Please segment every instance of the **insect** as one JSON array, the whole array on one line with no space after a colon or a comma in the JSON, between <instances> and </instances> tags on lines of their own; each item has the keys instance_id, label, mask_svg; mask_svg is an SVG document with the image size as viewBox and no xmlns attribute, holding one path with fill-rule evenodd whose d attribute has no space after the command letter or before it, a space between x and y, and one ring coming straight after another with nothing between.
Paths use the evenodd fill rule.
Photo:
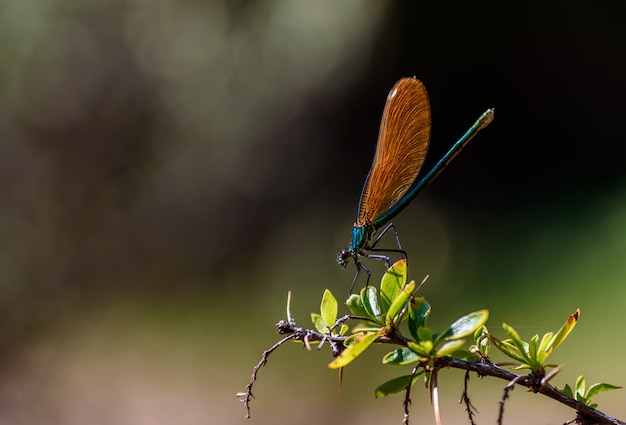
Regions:
<instances>
[{"instance_id":1,"label":"insect","mask_svg":"<svg viewBox=\"0 0 626 425\"><path fill-rule=\"evenodd\" d=\"M425 160L430 140L431 118L430 105L425 87L419 80L414 77L400 79L389 92L382 117L374 160L362 190L356 221L353 225L351 243L349 247L340 251L337 261L344 268L352 257L358 269L350 290L351 293L361 270L367 272L369 282L370 270L361 262L361 257L385 261L390 267L390 258L383 253L397 252L406 258L406 253L402 250L397 232L391 220L395 217L420 193L428 186L475 135L490 124L494 117L494 109L487 109L466 132L418 183L414 183ZM391 229L393 233L399 249L375 249L376 245L384 234Z\"/></svg>"}]
</instances>

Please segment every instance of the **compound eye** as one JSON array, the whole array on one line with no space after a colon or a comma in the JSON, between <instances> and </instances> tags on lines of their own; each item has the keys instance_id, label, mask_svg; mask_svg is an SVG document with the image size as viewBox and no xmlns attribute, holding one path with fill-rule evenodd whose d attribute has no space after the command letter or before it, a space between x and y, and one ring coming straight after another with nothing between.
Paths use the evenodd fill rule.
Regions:
<instances>
[{"instance_id":1,"label":"compound eye","mask_svg":"<svg viewBox=\"0 0 626 425\"><path fill-rule=\"evenodd\" d=\"M351 255L349 250L346 249L342 249L344 250L341 250L339 256L338 255L337 261L342 268L345 268Z\"/></svg>"}]
</instances>

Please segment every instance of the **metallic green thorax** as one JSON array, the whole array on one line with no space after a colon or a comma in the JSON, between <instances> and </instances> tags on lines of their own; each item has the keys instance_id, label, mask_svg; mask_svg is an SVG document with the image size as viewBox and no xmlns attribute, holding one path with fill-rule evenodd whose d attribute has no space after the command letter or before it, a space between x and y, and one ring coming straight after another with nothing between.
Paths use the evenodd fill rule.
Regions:
<instances>
[{"instance_id":1,"label":"metallic green thorax","mask_svg":"<svg viewBox=\"0 0 626 425\"><path fill-rule=\"evenodd\" d=\"M352 229L352 241L349 250L354 253L360 250L369 248L369 244L373 238L376 228L373 226L365 224L361 224L355 223Z\"/></svg>"},{"instance_id":2,"label":"metallic green thorax","mask_svg":"<svg viewBox=\"0 0 626 425\"><path fill-rule=\"evenodd\" d=\"M337 257L337 261L341 266L345 268L350 257L353 257L357 263L357 267L359 263L357 256L364 255L364 250L370 249L370 243L377 229L376 227L366 224L354 223L352 230L352 241L350 247L342 250Z\"/></svg>"}]
</instances>

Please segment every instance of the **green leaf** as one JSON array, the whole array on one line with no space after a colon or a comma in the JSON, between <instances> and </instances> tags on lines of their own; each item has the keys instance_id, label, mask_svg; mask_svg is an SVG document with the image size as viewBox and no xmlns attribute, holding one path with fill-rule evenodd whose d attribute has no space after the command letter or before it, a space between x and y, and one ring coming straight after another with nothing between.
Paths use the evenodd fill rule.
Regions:
<instances>
[{"instance_id":1,"label":"green leaf","mask_svg":"<svg viewBox=\"0 0 626 425\"><path fill-rule=\"evenodd\" d=\"M414 339L419 340L418 333L418 329L425 326L426 320L430 312L431 308L428 302L422 296L417 298L413 298L410 304L409 313L408 327L411 334Z\"/></svg>"},{"instance_id":2,"label":"green leaf","mask_svg":"<svg viewBox=\"0 0 626 425\"><path fill-rule=\"evenodd\" d=\"M488 356L489 349L489 345L488 332L486 326L483 325L482 327L478 328L475 332L473 336L474 340L474 344L471 349L472 352L477 353L484 356Z\"/></svg>"},{"instance_id":3,"label":"green leaf","mask_svg":"<svg viewBox=\"0 0 626 425\"><path fill-rule=\"evenodd\" d=\"M381 330L380 326L371 325L367 324L362 324L362 323L355 326L352 333L368 333L377 332Z\"/></svg>"},{"instance_id":4,"label":"green leaf","mask_svg":"<svg viewBox=\"0 0 626 425\"><path fill-rule=\"evenodd\" d=\"M388 381L382 384L376 388L375 393L376 398L383 397L391 395L396 394L405 390L410 384L411 386L418 380L419 376L424 372L423 370L413 375L407 375L395 378Z\"/></svg>"},{"instance_id":5,"label":"green leaf","mask_svg":"<svg viewBox=\"0 0 626 425\"><path fill-rule=\"evenodd\" d=\"M311 319L317 331L324 334L328 332L328 327L327 329L326 323L323 319L322 316L316 313L311 313Z\"/></svg>"},{"instance_id":6,"label":"green leaf","mask_svg":"<svg viewBox=\"0 0 626 425\"><path fill-rule=\"evenodd\" d=\"M588 392L584 395L589 400L595 396L601 393L617 389L621 389L622 387L604 383L596 383L591 386L587 391Z\"/></svg>"},{"instance_id":7,"label":"green leaf","mask_svg":"<svg viewBox=\"0 0 626 425\"><path fill-rule=\"evenodd\" d=\"M406 259L401 259L391 266L384 275L381 281L380 292L381 303L383 311L387 311L407 281L407 263Z\"/></svg>"},{"instance_id":8,"label":"green leaf","mask_svg":"<svg viewBox=\"0 0 626 425\"><path fill-rule=\"evenodd\" d=\"M369 316L363 304L362 297L356 294L351 294L347 300L346 299L346 304L349 309L353 315L363 317L369 317Z\"/></svg>"},{"instance_id":9,"label":"green leaf","mask_svg":"<svg viewBox=\"0 0 626 425\"><path fill-rule=\"evenodd\" d=\"M359 331L358 333L354 333L350 335L344 340L343 344L346 348L357 342L362 336L366 332Z\"/></svg>"},{"instance_id":10,"label":"green leaf","mask_svg":"<svg viewBox=\"0 0 626 425\"><path fill-rule=\"evenodd\" d=\"M433 338L432 332L429 328L425 327L420 327L417 332L418 340L419 341L428 341L432 342Z\"/></svg>"},{"instance_id":11,"label":"green leaf","mask_svg":"<svg viewBox=\"0 0 626 425\"><path fill-rule=\"evenodd\" d=\"M549 355L546 351L549 342L552 338L553 336L553 332L549 332L545 334L544 335L538 347L537 348L537 361L542 365Z\"/></svg>"},{"instance_id":12,"label":"green leaf","mask_svg":"<svg viewBox=\"0 0 626 425\"><path fill-rule=\"evenodd\" d=\"M538 336L537 334L533 336L529 342L528 351L529 356L531 361L531 364L533 367L538 365L537 362L537 346Z\"/></svg>"},{"instance_id":13,"label":"green leaf","mask_svg":"<svg viewBox=\"0 0 626 425\"><path fill-rule=\"evenodd\" d=\"M437 357L442 357L449 356L456 351L462 348L465 344L465 340L461 339L456 339L454 340L447 341L442 344L436 349L436 353Z\"/></svg>"},{"instance_id":14,"label":"green leaf","mask_svg":"<svg viewBox=\"0 0 626 425\"><path fill-rule=\"evenodd\" d=\"M572 398L574 398L573 392L571 388L567 383L564 388L560 391L569 397Z\"/></svg>"},{"instance_id":15,"label":"green leaf","mask_svg":"<svg viewBox=\"0 0 626 425\"><path fill-rule=\"evenodd\" d=\"M575 385L576 391L576 393L584 397L586 384L584 377L582 375L577 378L577 380Z\"/></svg>"},{"instance_id":16,"label":"green leaf","mask_svg":"<svg viewBox=\"0 0 626 425\"><path fill-rule=\"evenodd\" d=\"M433 350L433 341L421 341L418 343L411 341L407 341L407 346L413 351L414 351L422 357L426 357L427 358L431 357Z\"/></svg>"},{"instance_id":17,"label":"green leaf","mask_svg":"<svg viewBox=\"0 0 626 425\"><path fill-rule=\"evenodd\" d=\"M457 359L464 360L470 362L477 362L481 359L478 355L471 351L464 349L459 349L449 354L449 356Z\"/></svg>"},{"instance_id":18,"label":"green leaf","mask_svg":"<svg viewBox=\"0 0 626 425\"><path fill-rule=\"evenodd\" d=\"M506 355L511 358L524 364L528 364L530 360L528 358L525 354L520 353L517 347L511 343L507 341L502 341L489 334L488 336L493 345Z\"/></svg>"},{"instance_id":19,"label":"green leaf","mask_svg":"<svg viewBox=\"0 0 626 425\"><path fill-rule=\"evenodd\" d=\"M337 318L338 304L336 299L330 291L326 289L323 295L320 308L322 318L328 327L332 327L335 323Z\"/></svg>"},{"instance_id":20,"label":"green leaf","mask_svg":"<svg viewBox=\"0 0 626 425\"><path fill-rule=\"evenodd\" d=\"M515 329L504 322L502 326L504 331L508 334L512 341L515 346L516 346L520 353L524 354L527 360L529 360L526 354L526 345L523 340L522 341Z\"/></svg>"},{"instance_id":21,"label":"green leaf","mask_svg":"<svg viewBox=\"0 0 626 425\"><path fill-rule=\"evenodd\" d=\"M550 341L546 349L546 352L548 355L562 343L575 326L580 316L580 309L577 309L574 313L570 315L564 324L558 332Z\"/></svg>"},{"instance_id":22,"label":"green leaf","mask_svg":"<svg viewBox=\"0 0 626 425\"><path fill-rule=\"evenodd\" d=\"M420 356L413 351L407 348L400 348L386 354L383 358L383 364L403 365L417 362L420 360Z\"/></svg>"},{"instance_id":23,"label":"green leaf","mask_svg":"<svg viewBox=\"0 0 626 425\"><path fill-rule=\"evenodd\" d=\"M374 333L360 334L351 335L355 337L355 341L348 346L342 353L331 362L329 363L328 367L332 369L336 369L347 366L350 363L366 350L383 332L382 331Z\"/></svg>"},{"instance_id":24,"label":"green leaf","mask_svg":"<svg viewBox=\"0 0 626 425\"><path fill-rule=\"evenodd\" d=\"M433 346L432 341L423 341L416 343L412 341L408 341L407 344L409 349L410 349L422 357L430 357L432 352Z\"/></svg>"},{"instance_id":25,"label":"green leaf","mask_svg":"<svg viewBox=\"0 0 626 425\"><path fill-rule=\"evenodd\" d=\"M344 323L343 325L342 323L340 330L338 334L341 336L345 335L348 330L349 330L349 326Z\"/></svg>"},{"instance_id":26,"label":"green leaf","mask_svg":"<svg viewBox=\"0 0 626 425\"><path fill-rule=\"evenodd\" d=\"M458 319L442 334L438 337L436 342L444 340L451 340L464 338L468 336L473 335L476 330L483 326L486 322L489 314L487 310L480 310L468 314Z\"/></svg>"},{"instance_id":27,"label":"green leaf","mask_svg":"<svg viewBox=\"0 0 626 425\"><path fill-rule=\"evenodd\" d=\"M535 363L533 363L528 354L528 344L521 339L515 329L503 322L503 328L508 335L510 336L510 340L517 349L518 355L524 360L519 360L532 369Z\"/></svg>"},{"instance_id":28,"label":"green leaf","mask_svg":"<svg viewBox=\"0 0 626 425\"><path fill-rule=\"evenodd\" d=\"M377 291L376 288L372 286L367 287L362 289L361 294L362 301L368 317L374 320L378 323L382 324L380 320L381 316L381 310L378 301Z\"/></svg>"},{"instance_id":29,"label":"green leaf","mask_svg":"<svg viewBox=\"0 0 626 425\"><path fill-rule=\"evenodd\" d=\"M394 323L397 323L400 314L409 302L415 290L416 285L416 281L411 281L397 294L389 308L386 317L386 326L389 327Z\"/></svg>"}]
</instances>

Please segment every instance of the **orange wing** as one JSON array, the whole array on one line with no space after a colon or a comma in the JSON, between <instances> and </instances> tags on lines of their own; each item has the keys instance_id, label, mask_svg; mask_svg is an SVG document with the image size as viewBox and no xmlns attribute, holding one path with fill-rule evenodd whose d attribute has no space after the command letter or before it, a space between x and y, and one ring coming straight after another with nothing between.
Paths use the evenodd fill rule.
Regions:
<instances>
[{"instance_id":1,"label":"orange wing","mask_svg":"<svg viewBox=\"0 0 626 425\"><path fill-rule=\"evenodd\" d=\"M364 224L370 223L389 209L409 190L416 178L424 162L429 145L431 121L430 105L425 87L420 81L414 78L405 78L398 81L388 95L382 118L374 160L362 192L357 223Z\"/></svg>"}]
</instances>

